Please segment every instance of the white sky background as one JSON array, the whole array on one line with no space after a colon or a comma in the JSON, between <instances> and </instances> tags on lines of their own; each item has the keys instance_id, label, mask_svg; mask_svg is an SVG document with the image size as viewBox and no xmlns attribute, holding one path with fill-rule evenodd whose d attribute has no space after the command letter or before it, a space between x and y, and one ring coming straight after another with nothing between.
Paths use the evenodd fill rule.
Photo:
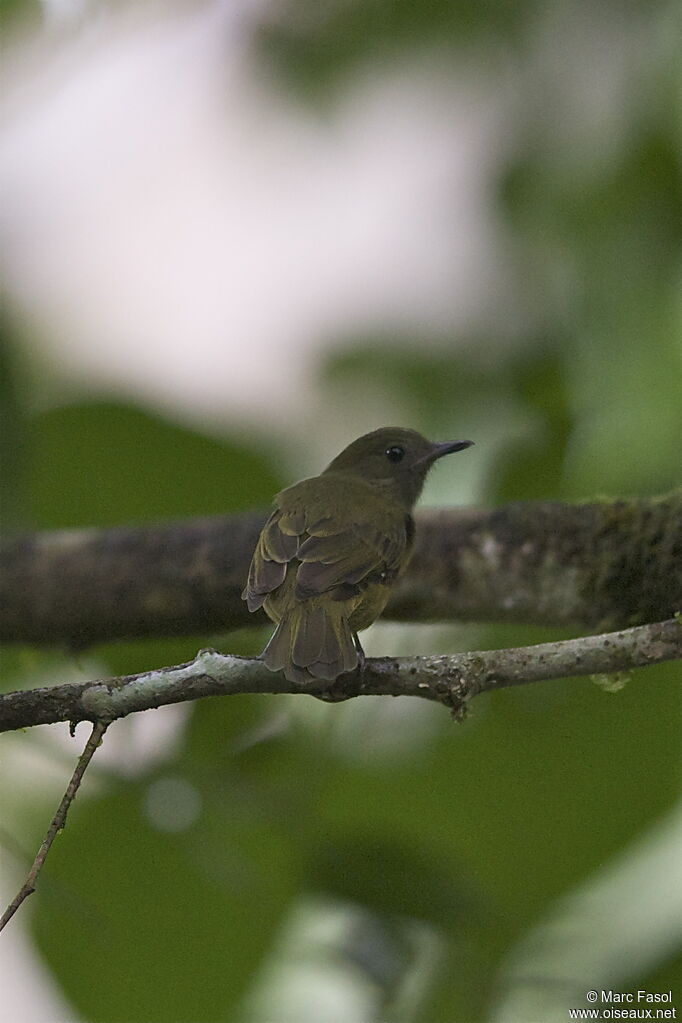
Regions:
<instances>
[{"instance_id":1,"label":"white sky background","mask_svg":"<svg viewBox=\"0 0 682 1023\"><path fill-rule=\"evenodd\" d=\"M252 3L215 4L149 16L102 14L70 36L35 41L6 103L1 174L6 255L5 283L14 299L31 318L35 340L66 375L178 409L199 411L212 419L295 420L299 406L313 400L318 349L341 337L379 328L420 339L490 319L504 284L500 239L490 213L490 181L499 153L502 119L499 98L466 68L438 66L433 60L360 74L324 115L297 103L248 48L255 19Z\"/></svg>"}]
</instances>

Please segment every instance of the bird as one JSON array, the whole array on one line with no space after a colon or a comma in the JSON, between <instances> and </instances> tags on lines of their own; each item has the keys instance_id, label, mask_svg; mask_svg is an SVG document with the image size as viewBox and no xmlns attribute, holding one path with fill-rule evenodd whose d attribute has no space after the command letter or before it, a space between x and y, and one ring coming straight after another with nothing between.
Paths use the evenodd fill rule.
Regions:
<instances>
[{"instance_id":1,"label":"bird","mask_svg":"<svg viewBox=\"0 0 682 1023\"><path fill-rule=\"evenodd\" d=\"M364 654L357 634L368 627L383 612L392 588L410 560L414 544L415 527L412 512L430 468L440 457L472 447L473 441L431 442L414 430L386 426L359 437L338 454L320 475L302 480L276 494L273 511L259 535L242 595L251 613L262 607L276 627L260 657L269 670L283 673L287 680L303 687L313 687L364 666Z\"/></svg>"}]
</instances>

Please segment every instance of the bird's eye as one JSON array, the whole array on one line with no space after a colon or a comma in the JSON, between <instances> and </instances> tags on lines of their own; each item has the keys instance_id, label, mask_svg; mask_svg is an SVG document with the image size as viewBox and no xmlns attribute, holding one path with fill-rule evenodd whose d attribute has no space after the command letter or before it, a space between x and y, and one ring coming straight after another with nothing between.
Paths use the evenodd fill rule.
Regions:
<instances>
[{"instance_id":1,"label":"bird's eye","mask_svg":"<svg viewBox=\"0 0 682 1023\"><path fill-rule=\"evenodd\" d=\"M405 454L405 450L400 446L392 446L386 449L385 454L388 460L393 463L396 463L402 460Z\"/></svg>"}]
</instances>

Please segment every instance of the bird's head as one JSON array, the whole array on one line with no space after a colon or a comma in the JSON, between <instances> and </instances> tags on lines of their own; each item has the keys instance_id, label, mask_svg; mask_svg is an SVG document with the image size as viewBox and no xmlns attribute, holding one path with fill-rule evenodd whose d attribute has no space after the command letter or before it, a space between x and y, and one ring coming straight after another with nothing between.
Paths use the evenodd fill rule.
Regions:
<instances>
[{"instance_id":1,"label":"bird's head","mask_svg":"<svg viewBox=\"0 0 682 1023\"><path fill-rule=\"evenodd\" d=\"M343 450L330 464L324 472L360 478L387 495L390 499L399 501L409 512L418 498L429 470L436 460L445 455L470 447L474 442L467 440L439 443L429 441L417 432L409 429L389 427L379 429L360 437Z\"/></svg>"}]
</instances>

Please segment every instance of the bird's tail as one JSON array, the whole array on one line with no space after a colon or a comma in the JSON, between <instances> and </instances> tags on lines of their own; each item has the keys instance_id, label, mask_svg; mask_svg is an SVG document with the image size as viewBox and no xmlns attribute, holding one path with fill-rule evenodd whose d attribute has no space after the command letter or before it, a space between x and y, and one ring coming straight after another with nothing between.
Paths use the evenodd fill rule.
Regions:
<instances>
[{"instance_id":1,"label":"bird's tail","mask_svg":"<svg viewBox=\"0 0 682 1023\"><path fill-rule=\"evenodd\" d=\"M329 601L323 605L313 599L295 605L284 614L261 656L267 667L273 671L282 670L289 681L301 684L309 684L318 680L333 680L345 672L353 670L358 665L358 655L342 601Z\"/></svg>"}]
</instances>

